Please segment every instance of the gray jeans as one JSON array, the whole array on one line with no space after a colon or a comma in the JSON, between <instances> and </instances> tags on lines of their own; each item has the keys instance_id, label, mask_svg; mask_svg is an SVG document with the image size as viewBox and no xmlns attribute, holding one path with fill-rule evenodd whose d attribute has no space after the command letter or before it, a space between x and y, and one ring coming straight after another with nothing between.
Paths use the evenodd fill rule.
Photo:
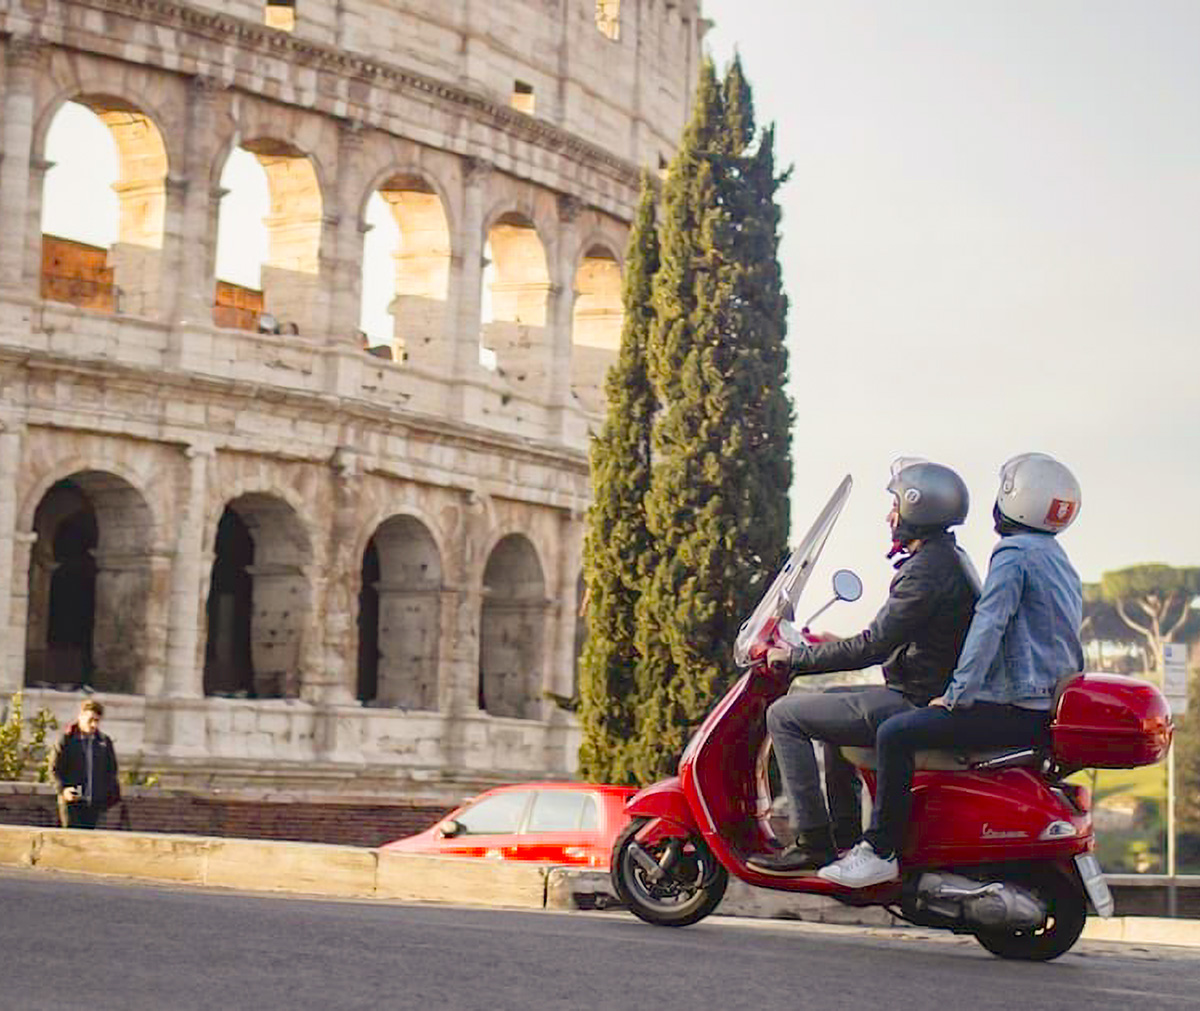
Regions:
<instances>
[{"instance_id":1,"label":"gray jeans","mask_svg":"<svg viewBox=\"0 0 1200 1011\"><path fill-rule=\"evenodd\" d=\"M799 832L817 830L831 823L861 825L861 782L854 767L840 755L839 746L874 747L877 728L887 717L915 708L902 693L883 686L831 688L818 693L789 694L775 701L767 711L767 722L784 787L792 806L791 825ZM822 794L813 741L824 743L825 781L828 804Z\"/></svg>"}]
</instances>

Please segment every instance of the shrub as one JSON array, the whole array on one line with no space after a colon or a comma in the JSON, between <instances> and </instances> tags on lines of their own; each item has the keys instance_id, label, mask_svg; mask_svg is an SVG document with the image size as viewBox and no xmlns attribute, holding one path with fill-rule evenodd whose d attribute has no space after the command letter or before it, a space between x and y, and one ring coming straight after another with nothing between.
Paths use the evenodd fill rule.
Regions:
<instances>
[{"instance_id":1,"label":"shrub","mask_svg":"<svg viewBox=\"0 0 1200 1011\"><path fill-rule=\"evenodd\" d=\"M41 709L26 723L23 717L23 697L21 692L17 692L10 699L0 727L0 780L10 781L22 779L28 773L34 773L38 782L47 782L50 774L48 763L50 749L46 742L47 735L58 727L57 719L46 709ZM29 737L25 739L27 729Z\"/></svg>"}]
</instances>

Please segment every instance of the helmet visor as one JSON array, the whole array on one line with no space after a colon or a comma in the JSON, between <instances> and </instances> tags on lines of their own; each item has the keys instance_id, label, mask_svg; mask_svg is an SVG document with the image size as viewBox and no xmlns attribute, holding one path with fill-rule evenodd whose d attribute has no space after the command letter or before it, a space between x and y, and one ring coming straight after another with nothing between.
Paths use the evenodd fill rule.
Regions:
<instances>
[{"instance_id":1,"label":"helmet visor","mask_svg":"<svg viewBox=\"0 0 1200 1011\"><path fill-rule=\"evenodd\" d=\"M894 459L890 466L890 477L894 479L904 470L914 465L930 462L926 458L915 456L901 456Z\"/></svg>"}]
</instances>

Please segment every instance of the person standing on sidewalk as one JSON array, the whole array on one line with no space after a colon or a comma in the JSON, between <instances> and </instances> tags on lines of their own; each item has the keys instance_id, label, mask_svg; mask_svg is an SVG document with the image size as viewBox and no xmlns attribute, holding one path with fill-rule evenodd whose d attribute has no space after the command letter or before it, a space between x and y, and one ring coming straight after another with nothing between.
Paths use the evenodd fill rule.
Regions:
<instances>
[{"instance_id":1,"label":"person standing on sidewalk","mask_svg":"<svg viewBox=\"0 0 1200 1011\"><path fill-rule=\"evenodd\" d=\"M117 758L112 740L98 729L105 710L101 702L89 699L82 702L76 721L69 725L53 746L49 763L57 790L60 821L64 828L94 829L106 810L120 801Z\"/></svg>"}]
</instances>

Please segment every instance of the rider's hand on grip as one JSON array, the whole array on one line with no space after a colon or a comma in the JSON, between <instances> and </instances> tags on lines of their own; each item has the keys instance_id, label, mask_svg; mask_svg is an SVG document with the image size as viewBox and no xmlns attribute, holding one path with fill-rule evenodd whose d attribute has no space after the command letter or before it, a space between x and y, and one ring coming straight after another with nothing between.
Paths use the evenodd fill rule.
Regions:
<instances>
[{"instance_id":1,"label":"rider's hand on grip","mask_svg":"<svg viewBox=\"0 0 1200 1011\"><path fill-rule=\"evenodd\" d=\"M771 673L778 676L786 673L790 670L792 655L792 650L785 646L773 646L767 650L766 657L767 665Z\"/></svg>"}]
</instances>

